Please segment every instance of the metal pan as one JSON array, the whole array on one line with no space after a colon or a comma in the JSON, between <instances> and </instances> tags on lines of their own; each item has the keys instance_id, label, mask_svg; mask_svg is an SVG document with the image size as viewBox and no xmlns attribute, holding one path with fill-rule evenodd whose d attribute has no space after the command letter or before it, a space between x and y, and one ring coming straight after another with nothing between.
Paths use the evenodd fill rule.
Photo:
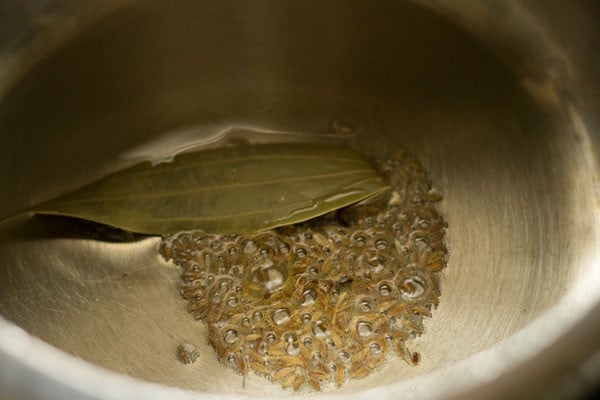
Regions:
<instances>
[{"instance_id":1,"label":"metal pan","mask_svg":"<svg viewBox=\"0 0 600 400\"><path fill-rule=\"evenodd\" d=\"M600 369L600 240L599 179L600 8L592 1L465 2L443 1L232 1L135 2L8 1L0 5L0 216L71 189L140 158L155 156L191 145L213 142L227 134L251 135L252 140L282 139L286 134L344 138L371 156L387 157L397 148L406 148L421 160L444 197L440 210L448 222L449 265L443 276L440 304L426 324L426 333L411 344L423 357L416 368L391 360L381 370L339 388L325 387L321 397L373 398L572 398L596 386ZM315 393L286 391L258 376L243 378L217 361L206 339L206 329L187 313L177 291L178 269L163 262L156 251L160 238L142 238L105 232L71 220L38 218L2 224L0 236L0 397L11 399L113 399L311 397ZM194 344L202 354L194 365L179 364L174 352L181 341Z\"/></svg>"}]
</instances>

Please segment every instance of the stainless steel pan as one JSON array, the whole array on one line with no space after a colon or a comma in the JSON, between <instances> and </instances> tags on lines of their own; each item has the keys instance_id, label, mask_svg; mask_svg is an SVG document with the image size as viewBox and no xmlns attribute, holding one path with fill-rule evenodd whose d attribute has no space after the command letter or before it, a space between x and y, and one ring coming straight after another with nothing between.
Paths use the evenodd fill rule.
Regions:
<instances>
[{"instance_id":1,"label":"stainless steel pan","mask_svg":"<svg viewBox=\"0 0 600 400\"><path fill-rule=\"evenodd\" d=\"M412 347L423 355L417 368L393 361L367 378L322 391L322 397L375 398L571 398L596 386L600 369L600 196L598 156L600 149L600 7L594 1L288 1L75 2L71 1L4 0L0 8L0 216L90 181L141 156L154 156L218 138L225 132L251 132L258 141L276 132L344 136L368 154L384 157L402 146L420 158L444 197L440 210L448 221L449 265L443 276L441 303ZM223 395L239 398L312 396L309 392L289 393L255 376L243 379L216 361L201 323L192 320L177 292L178 270L162 262L157 253L158 238L113 237L67 219L32 219L0 225L0 397L10 399L43 398L113 399L212 398ZM202 350L199 360L191 366L178 363L174 351L180 342L190 342Z\"/></svg>"}]
</instances>

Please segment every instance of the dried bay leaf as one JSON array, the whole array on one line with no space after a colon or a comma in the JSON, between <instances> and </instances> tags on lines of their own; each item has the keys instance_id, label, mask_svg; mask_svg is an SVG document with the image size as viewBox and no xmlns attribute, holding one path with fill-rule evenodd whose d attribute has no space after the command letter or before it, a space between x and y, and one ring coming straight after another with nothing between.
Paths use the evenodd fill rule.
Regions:
<instances>
[{"instance_id":1,"label":"dried bay leaf","mask_svg":"<svg viewBox=\"0 0 600 400\"><path fill-rule=\"evenodd\" d=\"M146 162L107 176L87 186L25 210L32 213L76 217L139 233L150 234L170 234L185 230L200 230L210 233L247 233L300 222L352 204L383 192L388 187L384 181L358 152L345 147L317 144L259 144L215 149L178 155L173 162L153 166Z\"/></svg>"}]
</instances>

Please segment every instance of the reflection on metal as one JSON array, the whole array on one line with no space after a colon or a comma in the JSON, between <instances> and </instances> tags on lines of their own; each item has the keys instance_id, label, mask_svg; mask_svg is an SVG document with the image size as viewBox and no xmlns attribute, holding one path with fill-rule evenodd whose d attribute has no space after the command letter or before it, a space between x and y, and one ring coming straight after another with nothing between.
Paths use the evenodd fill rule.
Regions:
<instances>
[{"instance_id":1,"label":"reflection on metal","mask_svg":"<svg viewBox=\"0 0 600 400\"><path fill-rule=\"evenodd\" d=\"M599 150L597 90L600 86L597 25L590 16L591 2L529 1L514 9L497 2L478 2L476 11L446 1L443 17L413 2L362 1L297 2L230 0L180 3L177 8L160 1L135 2L91 23L25 71L0 102L0 215L9 213L36 199L48 198L120 166L120 156L187 126L250 126L269 131L343 135L369 155L384 159L399 147L410 149L424 164L445 197L441 212L449 221L450 264L444 275L440 306L425 326L426 334L410 348L423 354L421 365L410 369L402 362L389 362L381 371L337 389L326 386L322 395L341 394L358 398L373 395L366 388L391 396L448 397L467 389L472 397L497 398L550 391L577 365L599 348L600 236L598 156ZM210 357L204 329L190 317L176 291L179 270L162 262L156 251L159 241L50 218L16 222L0 227L0 316L11 322L0 325L0 392L24 393L34 380L62 392L67 386L93 397L116 398L137 392L144 398L209 397L217 394L288 397L294 395L250 375L243 386L242 378ZM179 343L192 343L201 353L194 364L182 365L175 355ZM96 365L83 364L25 335L12 324L64 351ZM20 371L24 364L45 373L46 381L29 369L22 380L8 378L8 371ZM49 364L81 371L82 380L75 382ZM154 383L188 389L197 393L165 388ZM137 378L115 377L114 371Z\"/></svg>"}]
</instances>

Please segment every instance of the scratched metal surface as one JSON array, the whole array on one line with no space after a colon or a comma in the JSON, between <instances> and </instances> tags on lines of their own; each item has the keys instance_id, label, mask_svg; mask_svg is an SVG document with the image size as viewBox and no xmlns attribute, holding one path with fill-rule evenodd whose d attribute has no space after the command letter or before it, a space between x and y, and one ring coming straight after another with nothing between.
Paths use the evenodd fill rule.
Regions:
<instances>
[{"instance_id":1,"label":"scratched metal surface","mask_svg":"<svg viewBox=\"0 0 600 400\"><path fill-rule=\"evenodd\" d=\"M365 379L350 382L338 389L326 387L323 395L367 396L448 397L469 389L474 397L499 398L513 390L548 392L597 348L599 313L595 310L600 292L600 217L598 207L598 131L593 117L599 106L585 102L599 77L590 76L585 89L579 75L594 70L585 61L594 45L584 41L567 48L570 39L536 25L535 9L486 8L481 1L457 10L448 2L350 2L187 2L174 6L151 0L130 5L88 20L75 34L66 34L22 73L0 101L0 216L85 182L125 163L124 155L200 141L228 127L318 135L344 135L368 155L384 158L398 148L407 148L421 160L444 197L440 210L448 222L449 265L443 276L440 305L426 325L426 334L412 342L411 349L421 351L423 361L415 368L395 359ZM245 380L216 361L202 323L193 320L177 291L178 269L161 261L157 251L159 238L141 238L55 218L14 221L0 226L0 316L0 347L6 363L19 361L81 393L101 397L209 397L214 394L242 396L312 397L310 392L290 393L252 374ZM10 341L19 336L9 322L62 351L110 371L143 380L131 381L99 371L32 341ZM182 365L174 355L180 342L194 343L202 354L194 365ZM7 394L29 393L26 385L7 385L9 373L0 373ZM581 8L571 8L583 32L594 27ZM502 40L501 29L513 26L514 46ZM560 32L561 14L541 15ZM514 372L531 362L526 386ZM556 354L555 340L570 351ZM52 366L65 366L73 375L62 374ZM179 389L150 386L145 381ZM554 380L550 386L535 377Z\"/></svg>"}]
</instances>

